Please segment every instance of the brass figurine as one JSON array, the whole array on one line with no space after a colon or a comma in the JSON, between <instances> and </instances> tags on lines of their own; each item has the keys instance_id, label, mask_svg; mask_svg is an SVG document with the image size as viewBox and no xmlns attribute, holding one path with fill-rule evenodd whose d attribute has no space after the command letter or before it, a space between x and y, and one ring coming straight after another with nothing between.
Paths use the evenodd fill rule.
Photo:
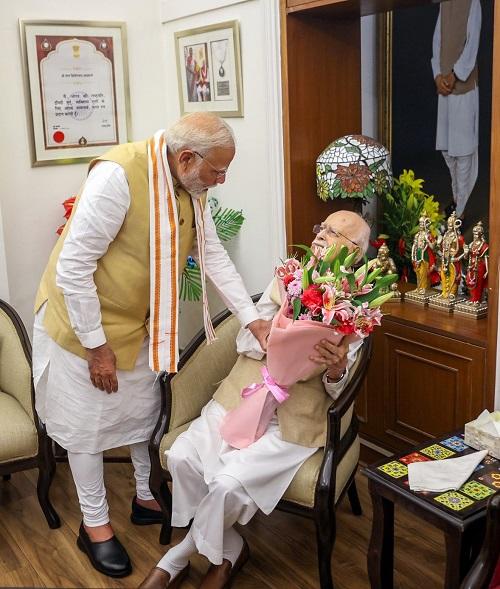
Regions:
<instances>
[{"instance_id":1,"label":"brass figurine","mask_svg":"<svg viewBox=\"0 0 500 589\"><path fill-rule=\"evenodd\" d=\"M460 231L462 221L456 217L456 213L454 211L447 220L447 229L443 236L438 237L438 255L440 259L441 293L435 296L429 301L429 305L436 308L452 311L456 303L464 297L457 297L457 293L462 277L462 260L465 256L464 243L464 239Z\"/></svg>"},{"instance_id":2,"label":"brass figurine","mask_svg":"<svg viewBox=\"0 0 500 589\"><path fill-rule=\"evenodd\" d=\"M411 258L417 281L417 289L405 293L405 301L413 302L419 304L426 305L431 297L435 292L431 287L431 275L435 271L436 257L434 252L435 242L430 229L431 222L428 216L424 213L419 220L419 229L414 238L411 251Z\"/></svg>"},{"instance_id":3,"label":"brass figurine","mask_svg":"<svg viewBox=\"0 0 500 589\"><path fill-rule=\"evenodd\" d=\"M381 275L397 274L397 269L393 260L389 255L389 247L384 243L379 247L377 257L372 268L375 269L379 268L382 270ZM398 302L401 298L401 294L396 283L394 283L390 286L380 290L381 294L389 293L389 287L393 294L393 297L388 302L394 301Z\"/></svg>"}]
</instances>

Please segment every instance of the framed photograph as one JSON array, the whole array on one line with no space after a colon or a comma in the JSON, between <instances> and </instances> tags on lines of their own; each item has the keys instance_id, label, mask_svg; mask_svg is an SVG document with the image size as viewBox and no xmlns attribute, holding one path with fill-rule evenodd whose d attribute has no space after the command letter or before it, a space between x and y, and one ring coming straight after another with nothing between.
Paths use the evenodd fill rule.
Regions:
<instances>
[{"instance_id":1,"label":"framed photograph","mask_svg":"<svg viewBox=\"0 0 500 589\"><path fill-rule=\"evenodd\" d=\"M31 135L31 154L33 166L75 163L87 161L103 153L113 146L127 141L130 128L129 89L125 23L112 22L64 21L42 21L20 20L21 45L23 56L27 113Z\"/></svg>"},{"instance_id":2,"label":"framed photograph","mask_svg":"<svg viewBox=\"0 0 500 589\"><path fill-rule=\"evenodd\" d=\"M221 23L175 33L175 41L180 105L182 114L197 111L210 111L224 117L243 117L243 101L241 71L241 61L238 20Z\"/></svg>"}]
</instances>

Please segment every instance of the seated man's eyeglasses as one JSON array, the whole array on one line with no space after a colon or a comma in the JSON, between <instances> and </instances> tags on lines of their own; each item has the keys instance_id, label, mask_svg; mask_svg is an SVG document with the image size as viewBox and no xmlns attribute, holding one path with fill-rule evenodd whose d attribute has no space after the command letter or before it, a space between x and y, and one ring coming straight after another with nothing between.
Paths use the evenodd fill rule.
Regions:
<instances>
[{"instance_id":1,"label":"seated man's eyeglasses","mask_svg":"<svg viewBox=\"0 0 500 589\"><path fill-rule=\"evenodd\" d=\"M218 170L208 159L198 152L193 150L193 153L200 157L202 159L211 167L214 172L216 172L216 177L222 178L225 177L226 173L227 173L227 169Z\"/></svg>"},{"instance_id":2,"label":"seated man's eyeglasses","mask_svg":"<svg viewBox=\"0 0 500 589\"><path fill-rule=\"evenodd\" d=\"M359 246L357 243L349 238L339 231L329 226L321 224L314 225L312 230L314 234L318 235L320 232L326 231L330 236L338 238L340 237L346 240L358 248Z\"/></svg>"}]
</instances>

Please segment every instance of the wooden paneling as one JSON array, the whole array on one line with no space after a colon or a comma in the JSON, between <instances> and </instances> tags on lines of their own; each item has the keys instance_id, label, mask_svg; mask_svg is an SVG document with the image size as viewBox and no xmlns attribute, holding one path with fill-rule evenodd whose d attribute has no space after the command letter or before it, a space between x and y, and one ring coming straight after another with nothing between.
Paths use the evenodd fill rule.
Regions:
<instances>
[{"instance_id":1,"label":"wooden paneling","mask_svg":"<svg viewBox=\"0 0 500 589\"><path fill-rule=\"evenodd\" d=\"M366 381L366 397L360 396L361 428L363 436L389 450L400 450L460 427L466 422L476 417L483 407L483 392L485 388L486 349L484 345L475 345L460 338L460 334L450 337L446 334L430 332L427 322L418 327L403 320L405 308L411 314L416 306L405 304L398 306L399 317L385 316L381 326L375 333L373 358ZM453 324L453 317L444 316Z\"/></svg>"},{"instance_id":2,"label":"wooden paneling","mask_svg":"<svg viewBox=\"0 0 500 589\"><path fill-rule=\"evenodd\" d=\"M487 389L488 393L487 406L493 407L495 392L495 385L497 350L498 311L498 300L500 252L498 238L500 234L500 104L500 1L496 0L494 10L493 68L492 95L491 153L490 184L489 234L490 256L490 267L488 279L489 304L488 327L488 376Z\"/></svg>"},{"instance_id":3,"label":"wooden paneling","mask_svg":"<svg viewBox=\"0 0 500 589\"><path fill-rule=\"evenodd\" d=\"M324 148L337 137L350 133L358 133L361 129L361 97L360 24L358 18L339 22L330 21L307 15L289 15L285 20L283 35L283 85L289 90L284 92L284 109L287 235L288 244L309 244L312 240L312 227L333 211L346 206L346 200L338 203L320 201L316 193L315 160Z\"/></svg>"}]
</instances>

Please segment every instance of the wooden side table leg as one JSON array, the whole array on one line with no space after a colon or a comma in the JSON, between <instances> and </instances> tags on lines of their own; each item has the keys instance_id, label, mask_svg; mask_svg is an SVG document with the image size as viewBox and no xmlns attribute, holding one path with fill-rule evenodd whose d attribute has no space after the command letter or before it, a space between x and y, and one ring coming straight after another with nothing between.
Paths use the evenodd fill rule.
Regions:
<instances>
[{"instance_id":1,"label":"wooden side table leg","mask_svg":"<svg viewBox=\"0 0 500 589\"><path fill-rule=\"evenodd\" d=\"M484 536L484 522L480 521L475 525L471 526L464 531L457 528L453 528L445 532L446 550L447 557L446 568L445 589L458 589L469 570L473 561L477 555L478 549L482 544Z\"/></svg>"},{"instance_id":2,"label":"wooden side table leg","mask_svg":"<svg viewBox=\"0 0 500 589\"><path fill-rule=\"evenodd\" d=\"M371 480L369 480L369 488L372 501L373 511L372 530L368 554L368 570L371 587L373 589L392 589L393 585L394 519L394 504L389 500L381 496L378 492L377 485Z\"/></svg>"},{"instance_id":3,"label":"wooden side table leg","mask_svg":"<svg viewBox=\"0 0 500 589\"><path fill-rule=\"evenodd\" d=\"M457 529L449 530L445 535L447 561L446 559L445 589L459 589L461 582L467 573L470 567L470 555L471 547L467 539L461 531Z\"/></svg>"}]
</instances>

